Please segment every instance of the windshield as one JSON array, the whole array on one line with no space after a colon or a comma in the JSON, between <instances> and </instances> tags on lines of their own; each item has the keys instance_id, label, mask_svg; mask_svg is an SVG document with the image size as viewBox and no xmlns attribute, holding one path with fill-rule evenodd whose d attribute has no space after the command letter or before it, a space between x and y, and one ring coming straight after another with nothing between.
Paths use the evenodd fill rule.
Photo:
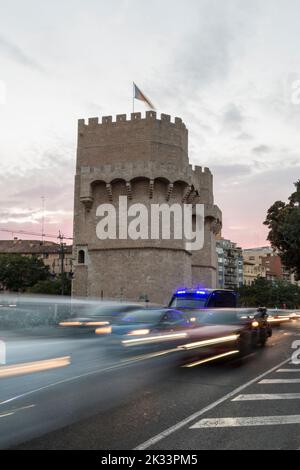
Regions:
<instances>
[{"instance_id":1,"label":"windshield","mask_svg":"<svg viewBox=\"0 0 300 470\"><path fill-rule=\"evenodd\" d=\"M171 302L170 307L177 308L181 307L181 308L185 307L190 308L201 308L205 307L206 303L206 297L204 298L196 298L191 296L189 297L174 297Z\"/></svg>"}]
</instances>

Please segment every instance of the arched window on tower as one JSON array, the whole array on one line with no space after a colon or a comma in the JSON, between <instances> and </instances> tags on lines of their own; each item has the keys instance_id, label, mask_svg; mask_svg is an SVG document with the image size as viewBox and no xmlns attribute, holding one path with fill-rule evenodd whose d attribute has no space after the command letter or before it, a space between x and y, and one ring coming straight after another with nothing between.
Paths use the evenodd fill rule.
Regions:
<instances>
[{"instance_id":1,"label":"arched window on tower","mask_svg":"<svg viewBox=\"0 0 300 470\"><path fill-rule=\"evenodd\" d=\"M78 264L85 264L85 251L81 249L80 251L79 249L78 256Z\"/></svg>"}]
</instances>

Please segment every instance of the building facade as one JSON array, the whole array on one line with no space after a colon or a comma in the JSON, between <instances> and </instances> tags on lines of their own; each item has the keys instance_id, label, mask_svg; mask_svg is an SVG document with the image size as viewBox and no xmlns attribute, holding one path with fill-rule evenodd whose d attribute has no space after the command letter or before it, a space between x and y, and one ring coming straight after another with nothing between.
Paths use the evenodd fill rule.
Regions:
<instances>
[{"instance_id":1,"label":"building facade","mask_svg":"<svg viewBox=\"0 0 300 470\"><path fill-rule=\"evenodd\" d=\"M218 287L228 289L236 289L242 285L243 285L243 261L242 250L237 244L223 238L221 238L216 241L216 248L218 263Z\"/></svg>"},{"instance_id":2,"label":"building facade","mask_svg":"<svg viewBox=\"0 0 300 470\"><path fill-rule=\"evenodd\" d=\"M55 277L61 273L61 245L50 241L32 240L22 240L16 238L12 240L0 240L0 254L19 254L25 256L35 256L43 261L44 264L49 267L49 272ZM72 246L66 245L64 248L64 272L72 278L73 272L73 263Z\"/></svg>"},{"instance_id":3,"label":"building facade","mask_svg":"<svg viewBox=\"0 0 300 470\"><path fill-rule=\"evenodd\" d=\"M140 113L133 113L129 119L124 115L117 115L115 122L111 116L102 118L101 124L96 117L89 119L87 124L83 119L78 122L78 144L75 183L74 216L74 246L75 274L73 282L73 295L136 300L147 298L150 302L167 303L174 289L184 286L216 286L216 266L215 233L219 231L221 222L221 212L214 203L213 192L213 178L209 169L190 165L188 157L188 131L181 119L176 117L173 123L170 116L162 114L160 120L154 111L148 111L144 119ZM99 239L96 232L98 220L97 209L101 204L110 204L114 206L117 217L117 231L124 229L119 217L119 195L127 198L128 210L134 204L140 203L147 208L154 204L180 205L200 203L204 205L204 247L196 252L187 250L184 241L179 239L132 239L120 236L116 239Z\"/></svg>"},{"instance_id":4,"label":"building facade","mask_svg":"<svg viewBox=\"0 0 300 470\"><path fill-rule=\"evenodd\" d=\"M262 265L262 258L268 255L274 254L273 253L273 249L269 246L265 246L263 247L259 247L253 248L243 249L243 259L246 261L252 262L256 265Z\"/></svg>"},{"instance_id":5,"label":"building facade","mask_svg":"<svg viewBox=\"0 0 300 470\"><path fill-rule=\"evenodd\" d=\"M268 254L262 258L262 264L265 269L265 275L267 279L272 281L279 280L284 280L292 283L294 278L291 274L290 271L283 266L279 255L272 253L274 254Z\"/></svg>"},{"instance_id":6,"label":"building facade","mask_svg":"<svg viewBox=\"0 0 300 470\"><path fill-rule=\"evenodd\" d=\"M244 283L247 285L251 285L256 278L261 277L265 278L271 281L282 280L295 284L300 284L295 279L294 275L282 265L281 258L269 245L265 247L261 247L246 249L243 250L244 267Z\"/></svg>"}]
</instances>

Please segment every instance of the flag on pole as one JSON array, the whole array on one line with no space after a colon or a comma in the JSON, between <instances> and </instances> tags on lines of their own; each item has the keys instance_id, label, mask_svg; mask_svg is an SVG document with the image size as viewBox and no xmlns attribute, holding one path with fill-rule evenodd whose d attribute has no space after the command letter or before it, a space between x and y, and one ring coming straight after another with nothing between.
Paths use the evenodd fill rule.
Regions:
<instances>
[{"instance_id":1,"label":"flag on pole","mask_svg":"<svg viewBox=\"0 0 300 470\"><path fill-rule=\"evenodd\" d=\"M140 100L145 102L148 106L150 109L155 110L155 108L151 101L146 97L144 93L140 90L134 82L133 81L134 93L134 99Z\"/></svg>"}]
</instances>

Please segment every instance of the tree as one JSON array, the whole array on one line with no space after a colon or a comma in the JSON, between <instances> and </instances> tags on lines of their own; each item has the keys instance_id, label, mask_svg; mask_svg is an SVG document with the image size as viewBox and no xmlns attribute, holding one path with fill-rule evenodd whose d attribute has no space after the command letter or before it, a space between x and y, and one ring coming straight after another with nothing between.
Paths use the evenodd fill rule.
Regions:
<instances>
[{"instance_id":1,"label":"tree","mask_svg":"<svg viewBox=\"0 0 300 470\"><path fill-rule=\"evenodd\" d=\"M50 278L49 268L44 265L43 261L34 256L23 256L19 254L0 254L0 283L3 288L10 291L23 292L37 283L37 282L46 280Z\"/></svg>"},{"instance_id":2,"label":"tree","mask_svg":"<svg viewBox=\"0 0 300 470\"><path fill-rule=\"evenodd\" d=\"M239 305L245 307L255 307L264 306L270 308L299 308L300 304L300 287L292 284L284 280L271 281L261 277L256 279L255 279L251 286L247 286L245 285L239 288Z\"/></svg>"},{"instance_id":3,"label":"tree","mask_svg":"<svg viewBox=\"0 0 300 470\"><path fill-rule=\"evenodd\" d=\"M283 265L296 275L296 279L300 280L300 179L295 183L296 191L289 197L288 204L278 200L269 208L264 225L268 226L269 230L268 240L270 241L272 247L277 250Z\"/></svg>"},{"instance_id":4,"label":"tree","mask_svg":"<svg viewBox=\"0 0 300 470\"><path fill-rule=\"evenodd\" d=\"M56 295L61 295L62 289L62 285L61 278L56 279L44 280L38 282L33 286L28 289L28 292L33 294ZM71 280L65 277L64 282L64 295L69 296L71 295Z\"/></svg>"}]
</instances>

